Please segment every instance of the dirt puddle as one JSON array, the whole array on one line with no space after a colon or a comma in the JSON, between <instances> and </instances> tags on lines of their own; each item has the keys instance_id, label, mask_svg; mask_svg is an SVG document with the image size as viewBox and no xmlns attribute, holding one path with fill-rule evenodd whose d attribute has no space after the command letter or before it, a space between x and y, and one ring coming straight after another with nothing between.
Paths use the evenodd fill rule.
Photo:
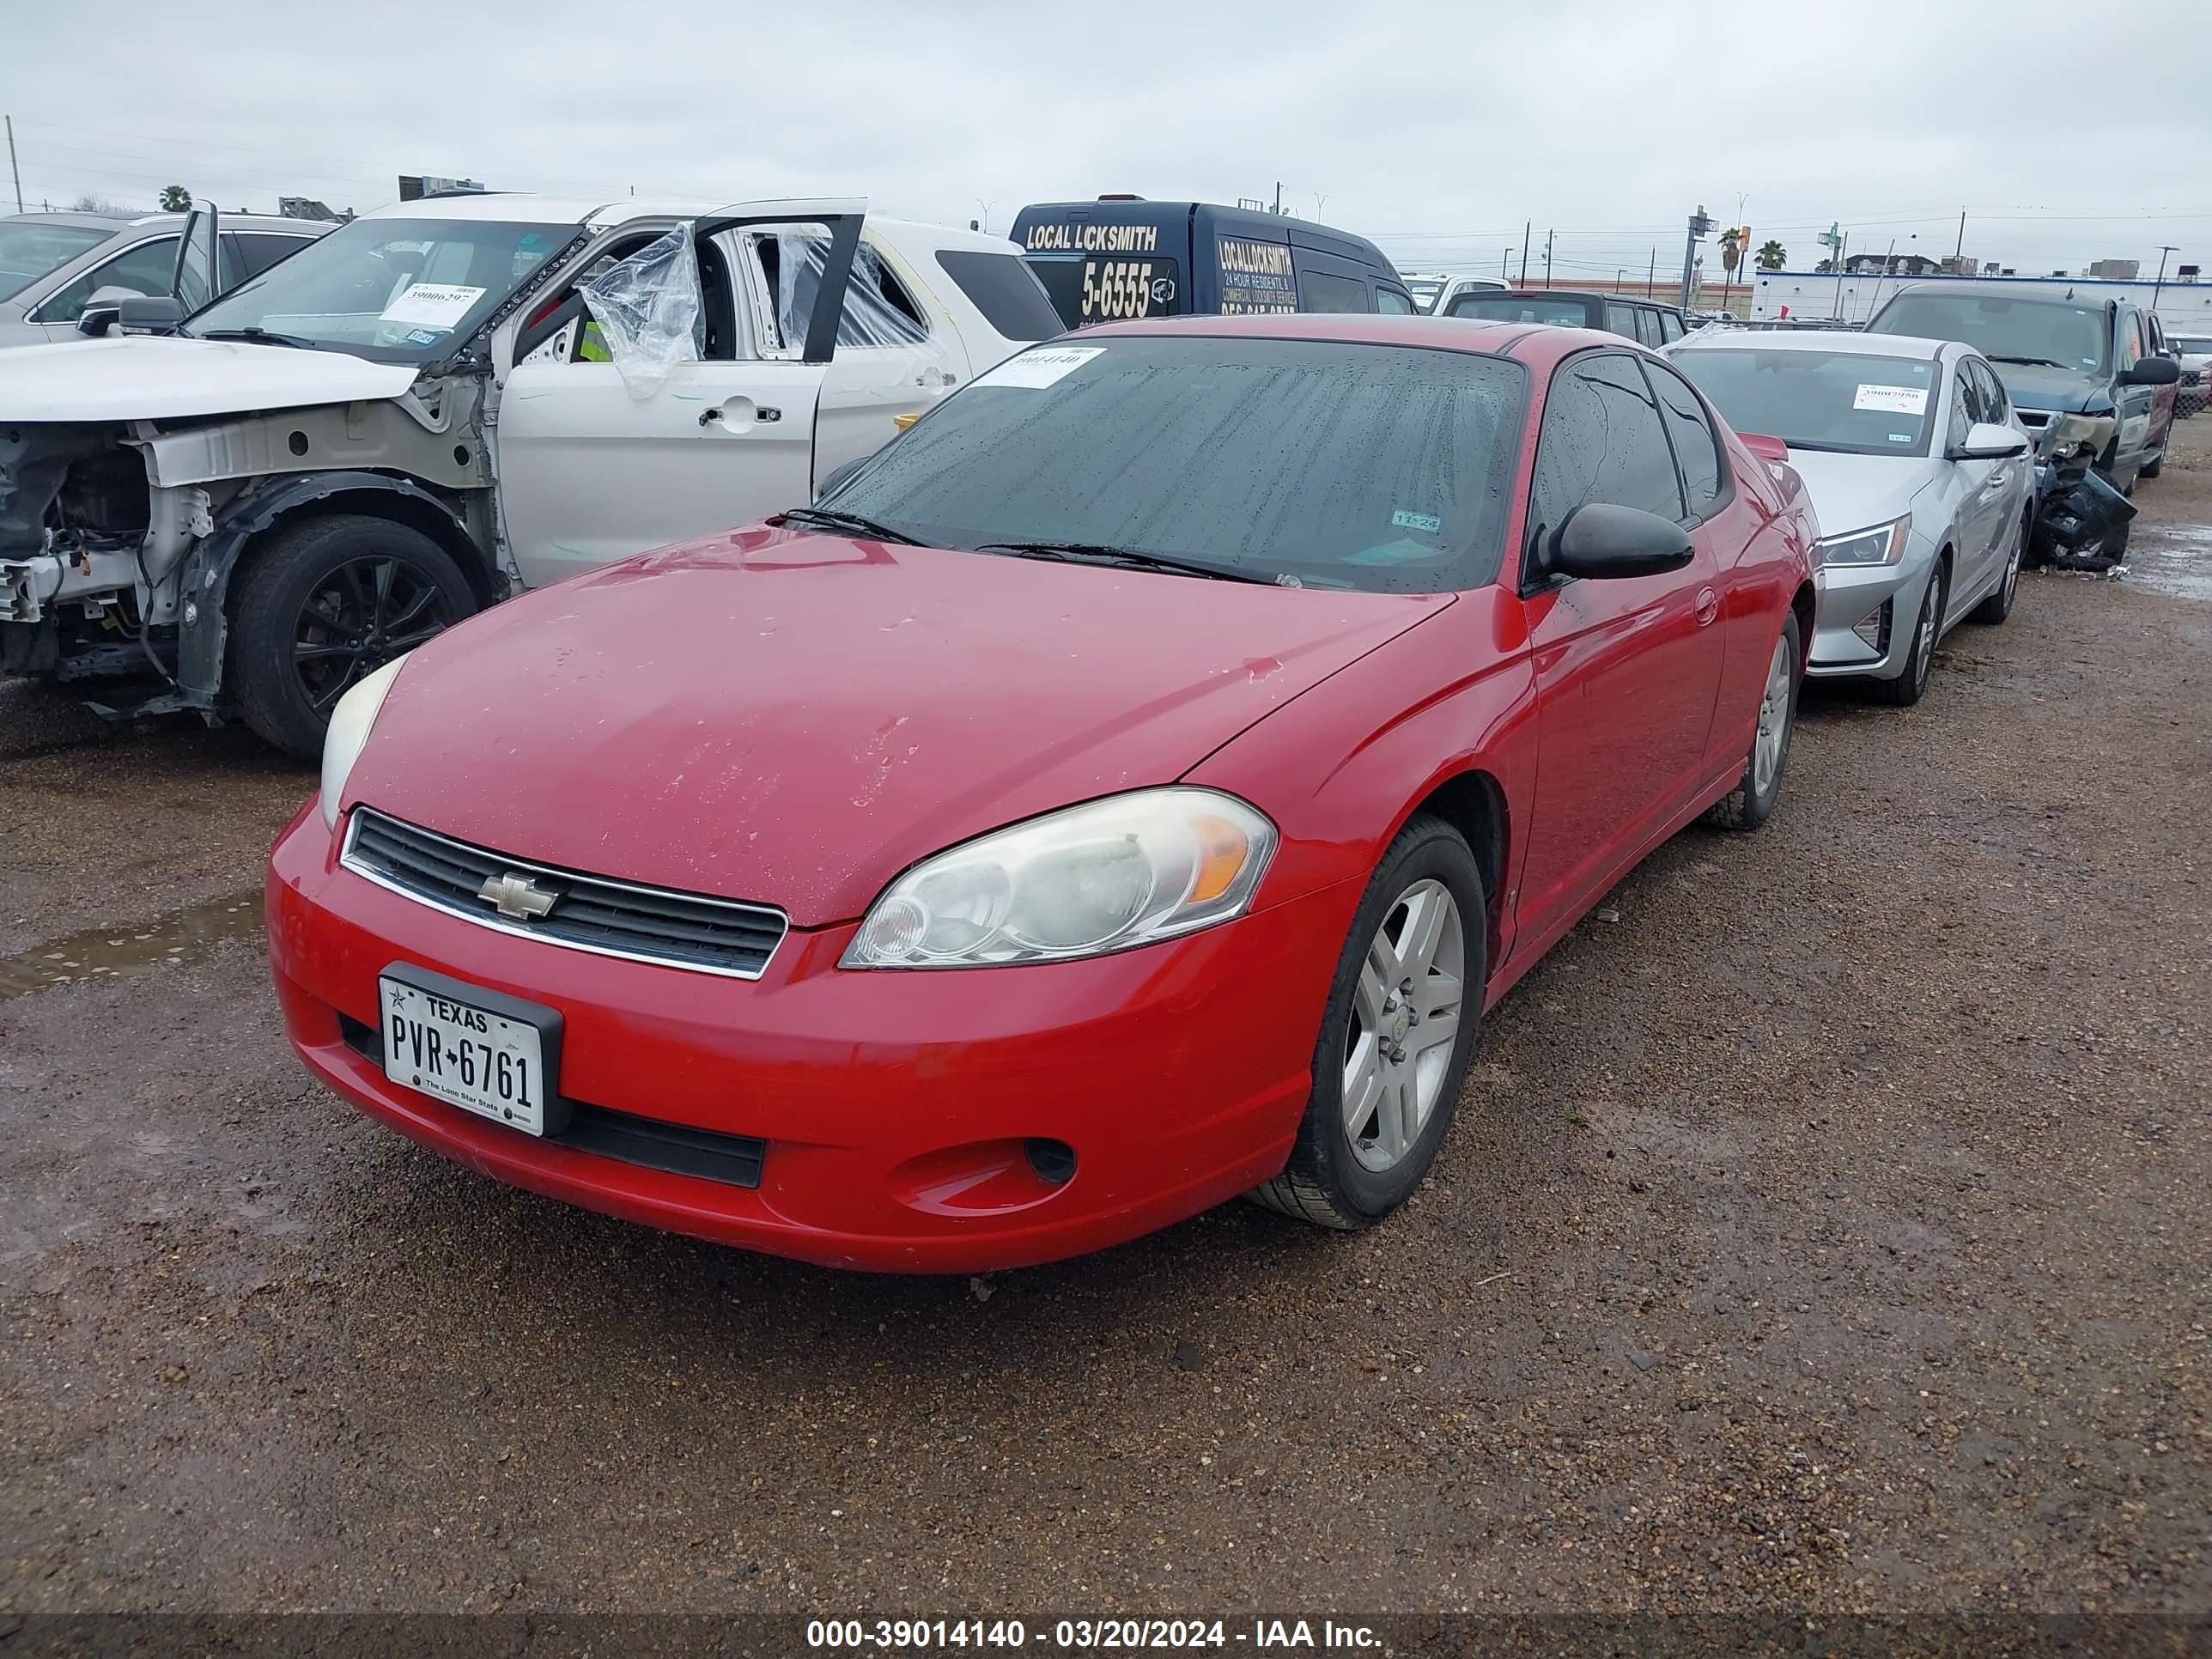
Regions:
<instances>
[{"instance_id":1,"label":"dirt puddle","mask_svg":"<svg viewBox=\"0 0 2212 1659\"><path fill-rule=\"evenodd\" d=\"M128 977L160 968L198 961L228 941L261 934L264 923L264 899L258 890L222 898L161 918L149 927L95 929L40 944L15 957L0 959L0 1002L66 983L98 979Z\"/></svg>"},{"instance_id":2,"label":"dirt puddle","mask_svg":"<svg viewBox=\"0 0 2212 1659\"><path fill-rule=\"evenodd\" d=\"M2147 527L2138 523L2129 551L2128 562L2130 576L2146 586L2179 597L2212 602L2212 526L2196 525L2166 525Z\"/></svg>"}]
</instances>

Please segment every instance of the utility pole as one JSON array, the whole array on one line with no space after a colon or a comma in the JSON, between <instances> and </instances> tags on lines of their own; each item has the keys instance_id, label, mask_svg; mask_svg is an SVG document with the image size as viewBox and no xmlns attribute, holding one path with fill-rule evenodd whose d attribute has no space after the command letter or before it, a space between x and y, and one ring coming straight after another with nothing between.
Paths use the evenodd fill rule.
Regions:
<instances>
[{"instance_id":1,"label":"utility pole","mask_svg":"<svg viewBox=\"0 0 2212 1659\"><path fill-rule=\"evenodd\" d=\"M1650 261L1647 275L1647 300L1654 298L1656 295L1656 249L1655 245L1651 251Z\"/></svg>"},{"instance_id":2,"label":"utility pole","mask_svg":"<svg viewBox=\"0 0 2212 1659\"><path fill-rule=\"evenodd\" d=\"M2154 286L2152 310L2154 314L2162 289L2163 276L2169 253L2179 250L2176 246L2170 245L2161 245L2160 249L2161 257L2157 277Z\"/></svg>"},{"instance_id":3,"label":"utility pole","mask_svg":"<svg viewBox=\"0 0 2212 1659\"><path fill-rule=\"evenodd\" d=\"M1277 181L1275 186L1273 209L1274 215L1279 216L1282 211L1280 203L1281 185L1280 181Z\"/></svg>"},{"instance_id":4,"label":"utility pole","mask_svg":"<svg viewBox=\"0 0 2212 1659\"><path fill-rule=\"evenodd\" d=\"M12 115L6 117L6 130L17 213L24 212L24 207L12 128Z\"/></svg>"},{"instance_id":5,"label":"utility pole","mask_svg":"<svg viewBox=\"0 0 2212 1659\"><path fill-rule=\"evenodd\" d=\"M1511 251L1509 247L1501 252L1501 281L1510 281L1510 264Z\"/></svg>"},{"instance_id":6,"label":"utility pole","mask_svg":"<svg viewBox=\"0 0 2212 1659\"><path fill-rule=\"evenodd\" d=\"M1547 229L1547 246L1544 258L1545 275L1545 287L1548 289L1552 285L1553 249L1553 231Z\"/></svg>"},{"instance_id":7,"label":"utility pole","mask_svg":"<svg viewBox=\"0 0 2212 1659\"><path fill-rule=\"evenodd\" d=\"M1962 208L1960 218L1960 227L1957 241L1954 246L1954 265L1962 262L1963 250L1963 241L1966 220L1966 210Z\"/></svg>"},{"instance_id":8,"label":"utility pole","mask_svg":"<svg viewBox=\"0 0 2212 1659\"><path fill-rule=\"evenodd\" d=\"M1680 292L1680 307L1686 311L1691 302L1693 265L1698 239L1712 231L1715 222L1701 205L1689 218Z\"/></svg>"},{"instance_id":9,"label":"utility pole","mask_svg":"<svg viewBox=\"0 0 2212 1659\"><path fill-rule=\"evenodd\" d=\"M1524 238L1522 252L1519 286L1525 288L1527 284L1528 264L1530 235L1532 231L1533 221L1524 222Z\"/></svg>"}]
</instances>

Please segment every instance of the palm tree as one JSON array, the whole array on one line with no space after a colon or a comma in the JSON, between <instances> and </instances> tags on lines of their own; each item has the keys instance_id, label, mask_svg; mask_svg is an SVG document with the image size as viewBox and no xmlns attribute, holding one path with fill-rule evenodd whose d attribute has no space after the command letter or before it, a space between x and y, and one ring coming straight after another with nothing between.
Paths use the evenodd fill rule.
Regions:
<instances>
[{"instance_id":1,"label":"palm tree","mask_svg":"<svg viewBox=\"0 0 2212 1659\"><path fill-rule=\"evenodd\" d=\"M1731 281L1740 261L1743 251L1740 245L1740 228L1732 226L1723 231L1719 243L1720 252L1725 279Z\"/></svg>"},{"instance_id":2,"label":"palm tree","mask_svg":"<svg viewBox=\"0 0 2212 1659\"><path fill-rule=\"evenodd\" d=\"M192 204L191 192L181 184L172 184L162 190L159 198L161 210L167 212L182 212L189 210Z\"/></svg>"},{"instance_id":3,"label":"palm tree","mask_svg":"<svg viewBox=\"0 0 2212 1659\"><path fill-rule=\"evenodd\" d=\"M1770 271L1782 270L1788 260L1787 249L1778 240L1770 238L1757 252L1757 262L1760 268Z\"/></svg>"}]
</instances>

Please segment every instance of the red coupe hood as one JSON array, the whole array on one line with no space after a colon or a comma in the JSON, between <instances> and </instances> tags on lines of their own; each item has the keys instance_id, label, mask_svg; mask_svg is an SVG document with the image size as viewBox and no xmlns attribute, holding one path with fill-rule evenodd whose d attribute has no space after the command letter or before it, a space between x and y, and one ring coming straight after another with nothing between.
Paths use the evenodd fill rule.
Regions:
<instances>
[{"instance_id":1,"label":"red coupe hood","mask_svg":"<svg viewBox=\"0 0 2212 1659\"><path fill-rule=\"evenodd\" d=\"M919 858L987 830L1085 799L1171 781L1267 713L1450 602L1451 595L1389 595L1287 588L869 543L755 528L648 555L501 605L421 649L400 673L349 782L347 796L459 839L555 866L782 906L802 927L859 916L890 877Z\"/></svg>"}]
</instances>

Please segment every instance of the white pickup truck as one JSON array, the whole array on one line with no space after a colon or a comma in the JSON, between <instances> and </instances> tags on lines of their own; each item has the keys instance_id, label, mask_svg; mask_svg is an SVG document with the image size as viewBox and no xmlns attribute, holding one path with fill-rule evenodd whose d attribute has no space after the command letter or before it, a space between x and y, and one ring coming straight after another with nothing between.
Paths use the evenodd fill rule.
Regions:
<instances>
[{"instance_id":1,"label":"white pickup truck","mask_svg":"<svg viewBox=\"0 0 2212 1659\"><path fill-rule=\"evenodd\" d=\"M409 202L365 215L182 319L175 300L125 299L82 325L103 336L9 351L0 368L0 672L79 681L103 713L195 709L211 720L238 715L270 742L302 757L316 753L329 711L354 680L444 627L507 595L647 549L805 504L823 478L881 447L903 422L1025 343L1060 331L1051 305L1012 244L988 235L878 218L857 201L775 201L731 205L473 193Z\"/></svg>"}]
</instances>

